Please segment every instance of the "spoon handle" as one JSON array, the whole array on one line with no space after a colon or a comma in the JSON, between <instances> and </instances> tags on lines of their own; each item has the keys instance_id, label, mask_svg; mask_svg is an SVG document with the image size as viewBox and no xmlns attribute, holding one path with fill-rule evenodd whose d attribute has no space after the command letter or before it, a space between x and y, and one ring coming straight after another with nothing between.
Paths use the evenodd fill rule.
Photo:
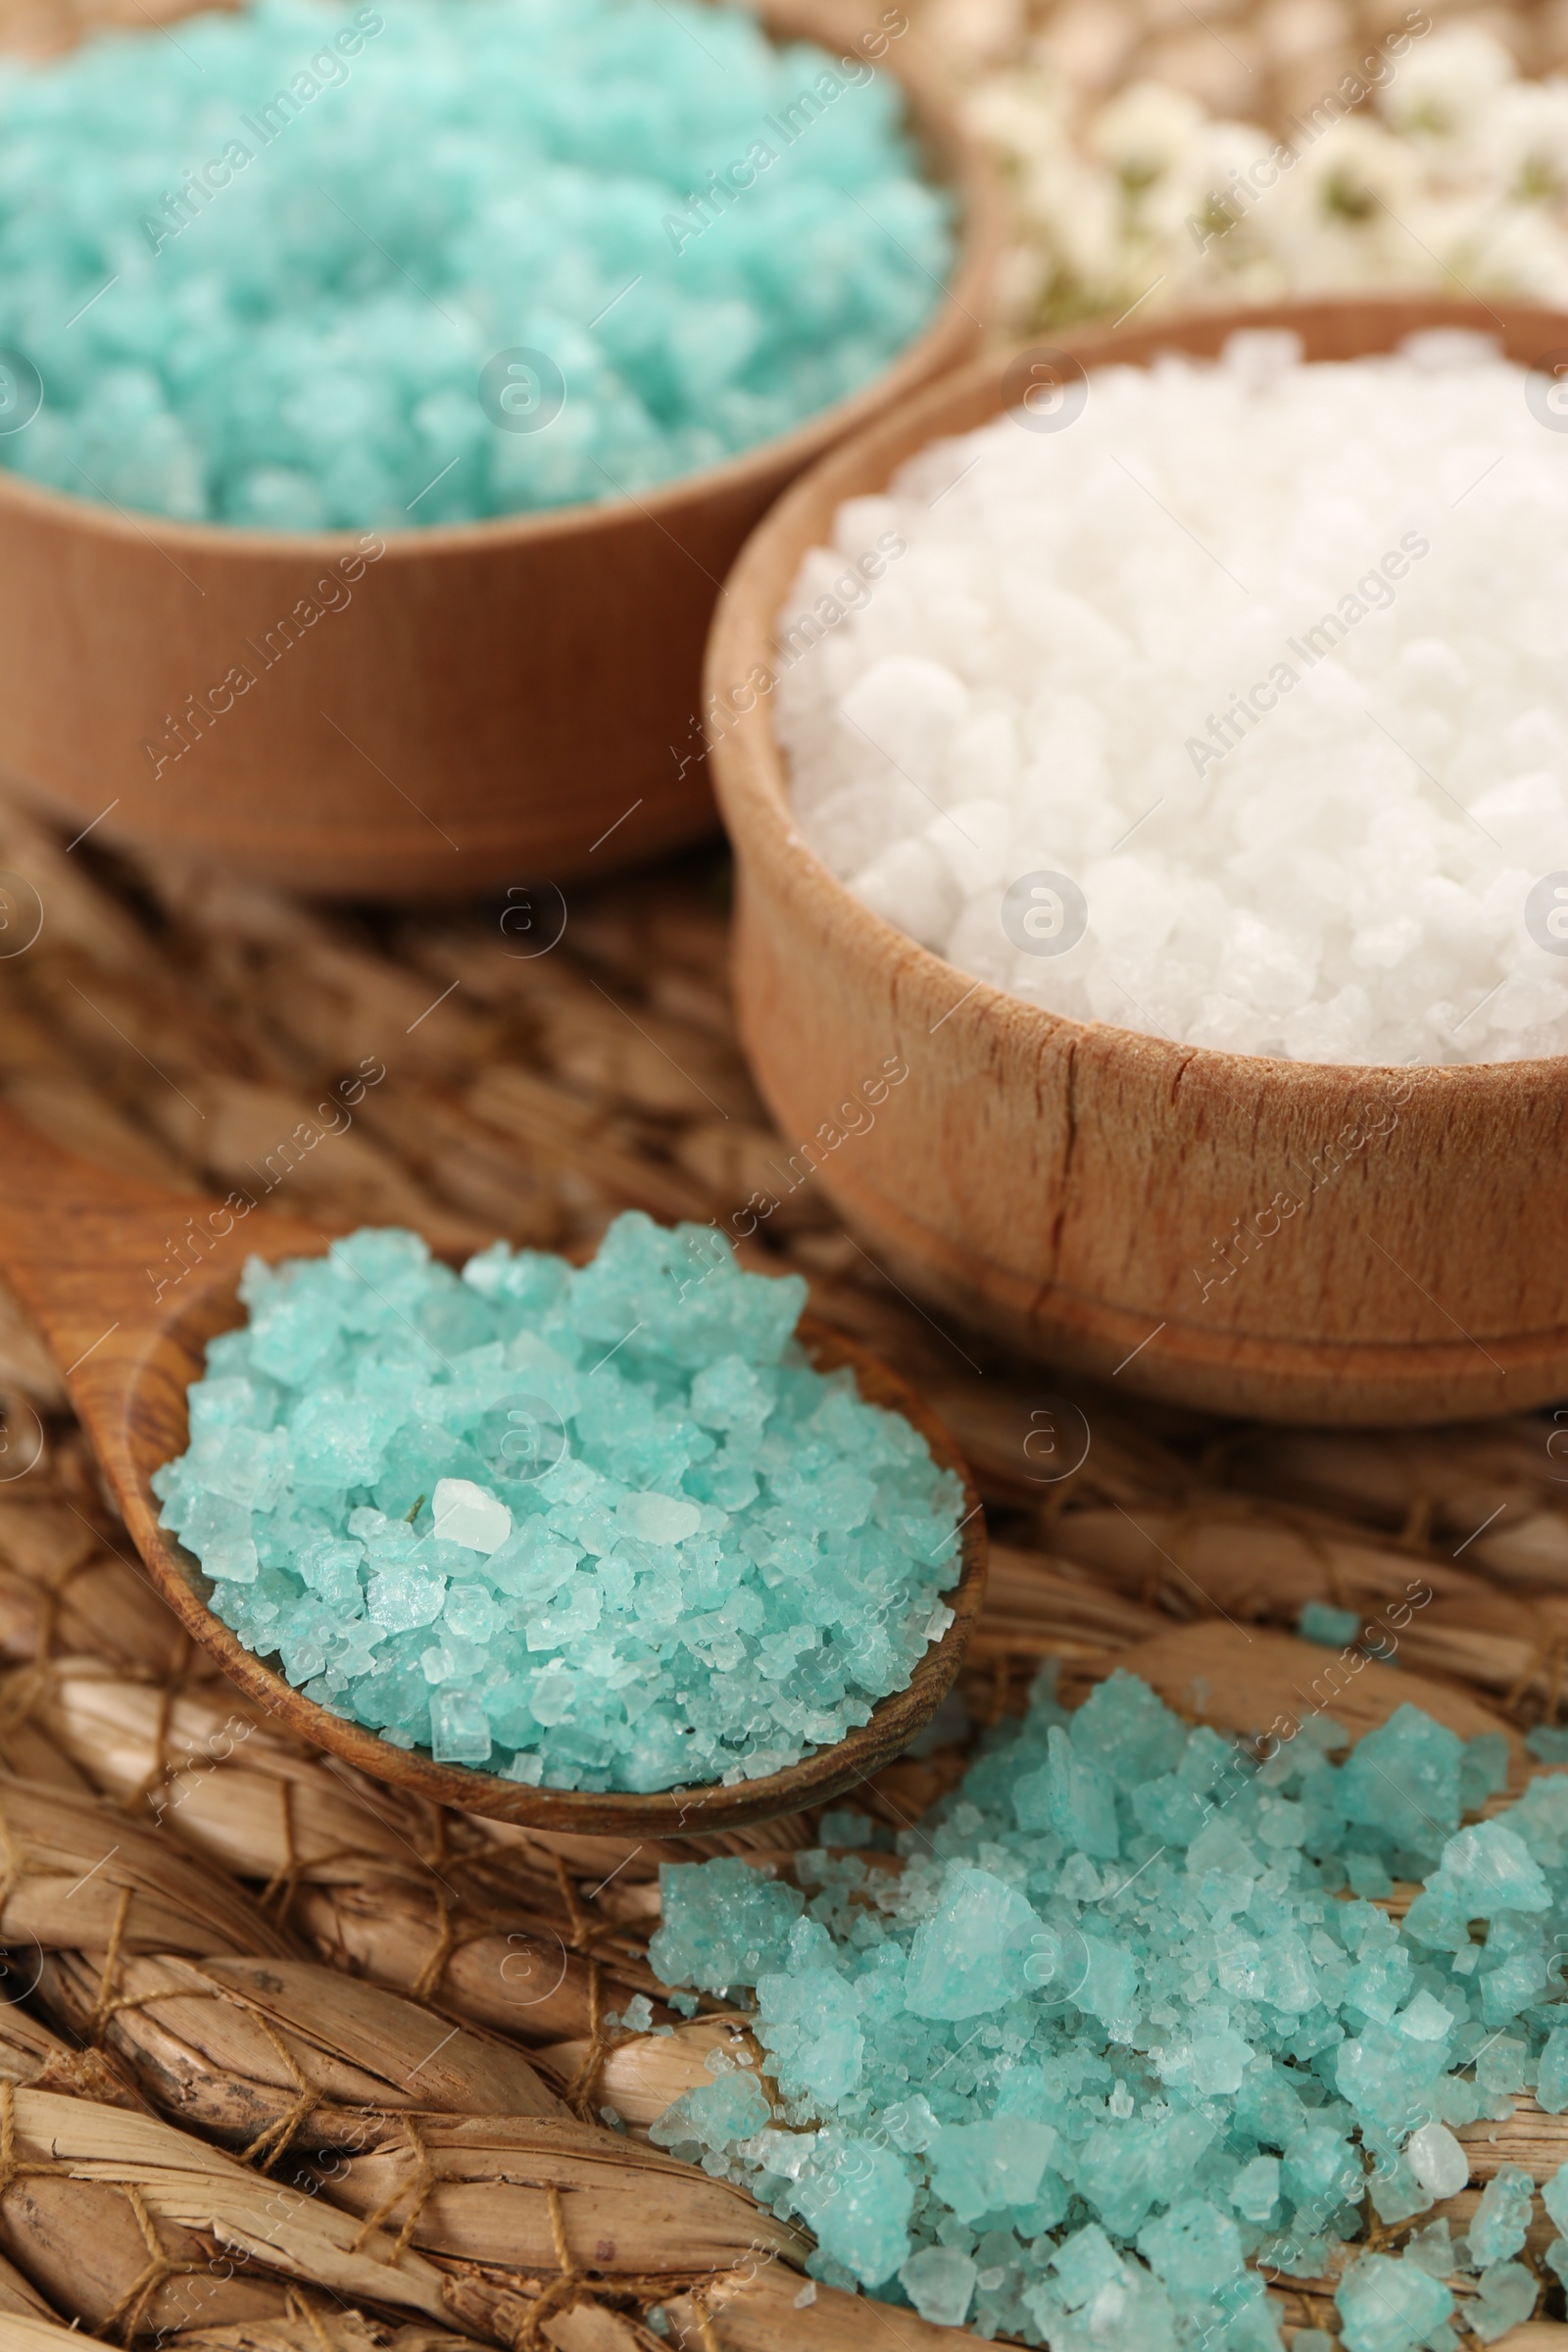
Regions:
<instances>
[{"instance_id":1,"label":"spoon handle","mask_svg":"<svg viewBox=\"0 0 1568 2352\"><path fill-rule=\"evenodd\" d=\"M64 1373L77 1411L98 1439L101 1414L116 1418L149 1342L198 1293L218 1282L236 1283L246 1256L256 1250L268 1257L318 1253L331 1235L301 1222L269 1215L252 1219L243 1195L183 1194L103 1169L62 1149L0 1104L0 1272L31 1314Z\"/></svg>"}]
</instances>

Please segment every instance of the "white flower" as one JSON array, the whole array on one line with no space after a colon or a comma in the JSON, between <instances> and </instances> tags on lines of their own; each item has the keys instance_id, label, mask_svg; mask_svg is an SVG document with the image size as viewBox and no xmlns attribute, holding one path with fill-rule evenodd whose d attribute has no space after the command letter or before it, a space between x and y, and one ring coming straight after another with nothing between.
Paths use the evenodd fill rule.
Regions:
<instances>
[{"instance_id":1,"label":"white flower","mask_svg":"<svg viewBox=\"0 0 1568 2352\"><path fill-rule=\"evenodd\" d=\"M968 98L967 118L1011 168L1019 240L1005 273L1011 319L1024 330L1139 306L1141 319L1176 308L1411 286L1454 292L1456 281L1551 303L1568 302L1568 80L1520 81L1506 49L1473 24L1459 24L1415 41L1372 99L1363 76L1348 75L1289 121L1284 143L1256 124L1211 120L1188 93L1141 80L1080 121L1073 80L1043 40L1027 68L991 75Z\"/></svg>"},{"instance_id":2,"label":"white flower","mask_svg":"<svg viewBox=\"0 0 1568 2352\"><path fill-rule=\"evenodd\" d=\"M1281 178L1284 200L1328 226L1376 233L1392 213L1395 218L1421 195L1424 176L1421 164L1409 147L1374 121L1348 115L1298 155L1296 165Z\"/></svg>"},{"instance_id":3,"label":"white flower","mask_svg":"<svg viewBox=\"0 0 1568 2352\"><path fill-rule=\"evenodd\" d=\"M1287 269L1293 290L1303 294L1430 283L1442 272L1421 223L1426 195L1420 164L1409 147L1373 122L1357 117L1344 119L1297 157L1258 221L1269 250Z\"/></svg>"},{"instance_id":4,"label":"white flower","mask_svg":"<svg viewBox=\"0 0 1568 2352\"><path fill-rule=\"evenodd\" d=\"M1488 290L1549 304L1560 304L1568 299L1568 230L1560 220L1547 217L1538 205L1507 204L1494 209L1454 241L1453 265L1465 282L1485 286Z\"/></svg>"},{"instance_id":5,"label":"white flower","mask_svg":"<svg viewBox=\"0 0 1568 2352\"><path fill-rule=\"evenodd\" d=\"M1257 217L1273 200L1281 173L1275 158L1275 141L1253 125L1229 122L1205 122L1163 177L1149 189L1140 216L1152 232L1173 242L1184 238L1195 254L1224 246L1217 258L1234 268L1258 251Z\"/></svg>"},{"instance_id":6,"label":"white flower","mask_svg":"<svg viewBox=\"0 0 1568 2352\"><path fill-rule=\"evenodd\" d=\"M1126 233L1121 193L1115 181L1067 154L1041 160L1023 180L1022 194L1028 217L1041 227L1048 253L1076 283L1087 288L1118 285L1132 262L1132 241Z\"/></svg>"},{"instance_id":7,"label":"white flower","mask_svg":"<svg viewBox=\"0 0 1568 2352\"><path fill-rule=\"evenodd\" d=\"M1155 82L1145 81L1130 86L1101 110L1090 126L1087 143L1091 154L1113 171L1126 188L1138 191L1174 170L1205 129L1204 112L1193 98Z\"/></svg>"},{"instance_id":8,"label":"white flower","mask_svg":"<svg viewBox=\"0 0 1568 2352\"><path fill-rule=\"evenodd\" d=\"M1067 152L1071 143L1069 96L1059 80L1037 72L1006 74L979 84L964 100L962 112L965 124L974 134L989 141L1009 162L1026 162L1057 148Z\"/></svg>"},{"instance_id":9,"label":"white flower","mask_svg":"<svg viewBox=\"0 0 1568 2352\"><path fill-rule=\"evenodd\" d=\"M1404 133L1446 138L1467 130L1486 111L1499 90L1516 76L1513 59L1497 40L1475 24L1458 24L1424 36L1398 62L1395 77L1380 97L1381 111L1391 126Z\"/></svg>"},{"instance_id":10,"label":"white flower","mask_svg":"<svg viewBox=\"0 0 1568 2352\"><path fill-rule=\"evenodd\" d=\"M1515 82L1501 89L1486 112L1472 125L1467 143L1474 179L1519 200L1560 204L1568 190L1568 82L1554 79L1543 82Z\"/></svg>"}]
</instances>

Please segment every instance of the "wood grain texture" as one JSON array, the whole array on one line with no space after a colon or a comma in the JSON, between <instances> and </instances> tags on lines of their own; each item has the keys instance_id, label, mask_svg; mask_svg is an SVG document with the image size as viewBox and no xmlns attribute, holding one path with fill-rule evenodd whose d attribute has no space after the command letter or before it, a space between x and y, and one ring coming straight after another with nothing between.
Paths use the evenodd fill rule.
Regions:
<instances>
[{"instance_id":1,"label":"wood grain texture","mask_svg":"<svg viewBox=\"0 0 1568 2352\"><path fill-rule=\"evenodd\" d=\"M947 1596L955 1621L922 1657L908 1686L880 1702L865 1725L788 1770L733 1787L710 1786L646 1794L539 1789L399 1748L316 1705L242 1644L206 1604L211 1584L181 1544L160 1528L150 1474L187 1445L187 1386L201 1375L208 1340L244 1320L235 1290L247 1253L278 1258L322 1253L331 1230L276 1216L235 1223L179 1292L158 1302L148 1268L166 1268L168 1242L184 1230L190 1199L115 1177L72 1158L0 1110L0 1269L34 1315L66 1376L70 1396L155 1586L192 1637L214 1655L233 1683L296 1733L381 1780L439 1803L540 1829L645 1838L724 1831L822 1802L858 1785L906 1747L935 1711L956 1678L985 1592L986 1538L983 1512L966 1466L939 1420L906 1384L865 1349L808 1316L798 1334L820 1370L850 1366L864 1398L906 1415L965 1489L959 1578Z\"/></svg>"},{"instance_id":2,"label":"wood grain texture","mask_svg":"<svg viewBox=\"0 0 1568 2352\"><path fill-rule=\"evenodd\" d=\"M884 63L904 86L925 167L956 198L959 247L953 282L929 325L870 385L762 447L688 478L597 505L388 535L384 553L350 583L330 568L361 551L360 533L270 533L130 514L0 473L0 766L28 797L78 825L103 815L97 839L188 852L300 891L392 898L456 897L631 864L709 831L715 822L700 721L702 651L714 596L744 537L790 480L833 443L978 348L1000 238L1000 200L984 154L958 130L943 91L894 44ZM255 677L180 754L169 721L220 687L238 664ZM779 0L761 13L780 37L833 26L813 0ZM309 599L330 609L285 643L280 624ZM156 775L148 744L172 754Z\"/></svg>"},{"instance_id":3,"label":"wood grain texture","mask_svg":"<svg viewBox=\"0 0 1568 2352\"><path fill-rule=\"evenodd\" d=\"M740 1025L761 1090L787 1138L811 1139L888 1055L902 1055L910 1073L865 1131L816 1153L822 1182L852 1226L910 1289L1029 1352L1145 1393L1219 1411L1304 1422L1389 1424L1513 1412L1568 1391L1568 1270L1561 1173L1568 1133L1568 1060L1404 1070L1303 1064L1234 1055L1054 1015L968 977L871 914L823 866L796 830L766 699L730 699L756 665L775 662L773 627L806 550L829 541L832 515L844 498L880 491L907 455L992 419L1004 405L1005 354L933 389L816 466L751 538L717 612L708 670L715 781L739 866L735 975ZM1441 324L1492 331L1521 360L1568 346L1568 316L1519 307L1389 299L1290 305L1060 339L1088 367L1109 360L1144 364L1162 349L1215 354L1235 326L1291 325L1317 360L1389 350L1412 330ZM1298 1200L1230 1281L1200 1295L1216 1247L1283 1197Z\"/></svg>"}]
</instances>

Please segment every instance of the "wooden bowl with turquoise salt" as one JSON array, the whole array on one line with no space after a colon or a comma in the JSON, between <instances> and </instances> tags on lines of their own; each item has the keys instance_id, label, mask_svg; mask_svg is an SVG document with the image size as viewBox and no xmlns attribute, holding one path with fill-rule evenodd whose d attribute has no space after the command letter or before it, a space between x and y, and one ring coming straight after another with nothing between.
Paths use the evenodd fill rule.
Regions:
<instances>
[{"instance_id":1,"label":"wooden bowl with turquoise salt","mask_svg":"<svg viewBox=\"0 0 1568 2352\"><path fill-rule=\"evenodd\" d=\"M535 1829L654 1838L733 1829L826 1801L859 1784L909 1745L954 1685L984 1595L986 1560L985 1518L967 1467L944 1426L905 1383L867 1350L811 1317L802 1317L796 1337L818 1371L850 1369L863 1400L904 1416L921 1436L937 1468L955 1474L962 1489L956 1582L944 1597L953 1619L922 1652L907 1685L879 1701L864 1724L786 1769L737 1784L682 1787L647 1793L542 1788L402 1747L318 1706L245 1643L207 1604L213 1587L195 1559L162 1527L151 1476L184 1449L188 1438L187 1390L203 1376L208 1342L246 1320L235 1292L245 1258L318 1257L334 1235L299 1221L270 1215L245 1224L227 1207L113 1176L66 1153L0 1110L0 1271L34 1316L59 1364L105 1479L156 1588L182 1625L240 1689L299 1735L373 1776L436 1802ZM153 1268L168 1276L172 1248L195 1210L210 1246L205 1261L163 1302Z\"/></svg>"},{"instance_id":2,"label":"wooden bowl with turquoise salt","mask_svg":"<svg viewBox=\"0 0 1568 2352\"><path fill-rule=\"evenodd\" d=\"M923 326L868 381L785 432L695 472L584 503L412 528L304 530L181 521L0 472L0 768L72 832L235 867L285 887L339 897L454 898L574 879L641 861L712 830L715 818L700 720L702 649L718 586L746 535L790 480L834 443L978 348L1000 241L1000 206L989 164L906 41L882 33L874 53L901 92L924 177L952 192L954 267ZM766 0L760 19L779 42L815 34L838 50L845 28L812 0ZM19 399L0 350L0 424Z\"/></svg>"},{"instance_id":3,"label":"wooden bowl with turquoise salt","mask_svg":"<svg viewBox=\"0 0 1568 2352\"><path fill-rule=\"evenodd\" d=\"M1568 1058L1382 1068L1230 1053L1056 1014L966 973L880 918L838 880L805 839L767 698L748 683L787 671L800 649L780 646L777 624L808 551L828 546L843 502L876 497L914 454L991 422L1025 395L1029 361L1005 352L914 400L822 462L789 493L747 544L717 613L707 669L716 783L739 867L734 967L740 1030L763 1095L786 1138L822 1138L808 1150L839 1210L911 1293L1032 1354L1131 1390L1220 1412L1324 1424L1425 1422L1515 1411L1568 1393L1568 1253L1562 1247L1561 1176ZM1515 305L1376 298L1291 304L1059 337L1077 366L1148 365L1166 351L1215 357L1238 327L1293 329L1309 363L1392 352L1412 332L1448 328L1495 337L1513 360L1560 367L1568 350L1568 315ZM870 1118L858 1092L893 1054L909 1076Z\"/></svg>"}]
</instances>

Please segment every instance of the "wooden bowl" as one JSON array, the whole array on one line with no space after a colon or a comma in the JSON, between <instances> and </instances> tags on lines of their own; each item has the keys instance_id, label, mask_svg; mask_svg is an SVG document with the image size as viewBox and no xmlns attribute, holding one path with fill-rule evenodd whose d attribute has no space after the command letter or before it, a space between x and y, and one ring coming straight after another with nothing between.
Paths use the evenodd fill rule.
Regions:
<instances>
[{"instance_id":1,"label":"wooden bowl","mask_svg":"<svg viewBox=\"0 0 1568 2352\"><path fill-rule=\"evenodd\" d=\"M55 492L0 469L0 770L74 830L99 819L96 840L185 853L310 893L397 898L455 897L611 870L701 835L715 821L700 719L702 649L717 588L747 533L788 482L834 442L978 347L1001 228L990 168L924 74L894 45L883 62L902 83L928 172L958 199L958 252L951 287L930 323L873 382L779 438L675 483L599 504L393 534L368 565L360 532L281 533L175 522ZM771 0L761 13L776 36L832 35L819 0Z\"/></svg>"},{"instance_id":2,"label":"wooden bowl","mask_svg":"<svg viewBox=\"0 0 1568 2352\"><path fill-rule=\"evenodd\" d=\"M235 1293L245 1257L319 1255L332 1236L281 1216L238 1224L228 1207L108 1174L58 1150L0 1107L0 1269L33 1314L67 1374L70 1395L152 1582L193 1639L211 1652L230 1679L288 1728L373 1776L440 1803L541 1830L651 1838L729 1830L828 1800L859 1784L908 1746L954 1684L984 1595L987 1548L983 1511L966 1464L942 1423L898 1376L858 1345L808 1315L797 1335L819 1369L849 1365L865 1399L903 1414L924 1437L936 1461L963 1483L958 1582L945 1596L955 1621L921 1656L908 1686L879 1702L866 1724L785 1771L734 1786L706 1785L646 1794L541 1789L393 1746L372 1731L329 1714L245 1646L207 1605L212 1585L192 1556L161 1526L150 1475L188 1445L187 1389L203 1373L208 1341L245 1319ZM168 1266L170 1239L194 1216L212 1250L164 1304L152 1298L148 1266Z\"/></svg>"},{"instance_id":3,"label":"wooden bowl","mask_svg":"<svg viewBox=\"0 0 1568 2352\"><path fill-rule=\"evenodd\" d=\"M741 1033L789 1152L814 1158L835 1204L901 1284L1030 1353L1130 1389L1223 1412L1318 1423L1402 1423L1516 1411L1568 1392L1568 1250L1563 1245L1562 1167L1568 1137L1568 1059L1403 1070L1305 1064L1225 1054L1054 1015L956 970L866 910L821 863L797 831L767 704L735 688L773 658L774 624L807 550L825 543L841 500L879 491L911 453L986 422L1006 406L1007 354L915 399L812 468L752 536L719 604L707 670L716 786L739 864L734 966ZM1083 364L1147 361L1171 348L1213 356L1236 326L1293 326L1311 360L1388 351L1415 329L1449 325L1493 332L1521 361L1568 350L1568 315L1427 300L1302 303L1058 339ZM909 1071L866 1124L862 1088L895 1055ZM1270 1224L1232 1256L1238 1277L1203 1290L1193 1269L1224 1270L1215 1244Z\"/></svg>"}]
</instances>

